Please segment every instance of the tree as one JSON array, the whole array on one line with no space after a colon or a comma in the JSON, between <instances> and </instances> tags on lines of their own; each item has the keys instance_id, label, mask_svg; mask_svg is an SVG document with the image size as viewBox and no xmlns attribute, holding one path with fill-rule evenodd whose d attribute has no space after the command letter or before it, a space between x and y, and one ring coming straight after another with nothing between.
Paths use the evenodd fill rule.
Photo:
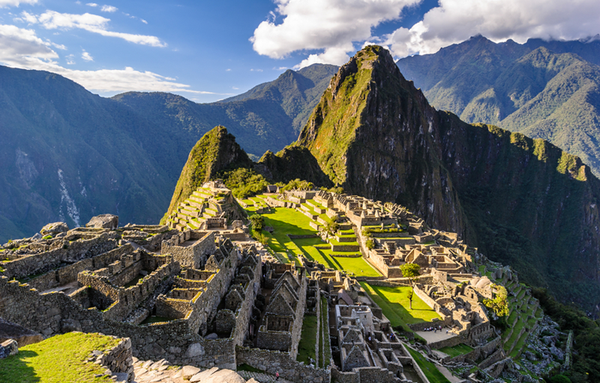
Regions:
<instances>
[{"instance_id":1,"label":"tree","mask_svg":"<svg viewBox=\"0 0 600 383\"><path fill-rule=\"evenodd\" d=\"M407 292L407 296L409 300L409 307L411 311L412 309L412 301L414 292L412 288Z\"/></svg>"},{"instance_id":2,"label":"tree","mask_svg":"<svg viewBox=\"0 0 600 383\"><path fill-rule=\"evenodd\" d=\"M505 287L500 285L492 284L492 289L493 287L495 297L492 299L484 299L482 303L499 317L504 317L509 315L509 305L507 299L507 291Z\"/></svg>"},{"instance_id":3,"label":"tree","mask_svg":"<svg viewBox=\"0 0 600 383\"><path fill-rule=\"evenodd\" d=\"M339 225L337 221L338 216L335 216L331 218L331 221L327 221L326 225L325 226L325 230L326 230L328 234L333 235L338 231L339 227Z\"/></svg>"},{"instance_id":4,"label":"tree","mask_svg":"<svg viewBox=\"0 0 600 383\"><path fill-rule=\"evenodd\" d=\"M414 293L414 286L415 278L419 276L420 265L413 263L407 263L400 266L403 277L409 278L411 285L411 290L407 294L409 301L409 305L411 311L412 309L412 301Z\"/></svg>"},{"instance_id":5,"label":"tree","mask_svg":"<svg viewBox=\"0 0 600 383\"><path fill-rule=\"evenodd\" d=\"M250 221L253 229L257 232L261 232L263 230L264 226L264 217L258 214L254 214L249 217Z\"/></svg>"},{"instance_id":6,"label":"tree","mask_svg":"<svg viewBox=\"0 0 600 383\"><path fill-rule=\"evenodd\" d=\"M368 239L365 243L365 244L367 248L367 249L372 250L375 246L373 239Z\"/></svg>"},{"instance_id":7,"label":"tree","mask_svg":"<svg viewBox=\"0 0 600 383\"><path fill-rule=\"evenodd\" d=\"M254 237L257 241L266 246L268 243L268 238L264 233L260 232L255 232L254 235Z\"/></svg>"},{"instance_id":8,"label":"tree","mask_svg":"<svg viewBox=\"0 0 600 383\"><path fill-rule=\"evenodd\" d=\"M411 284L414 284L415 280L415 278L419 276L420 268L421 267L417 264L413 263L407 263L405 264L400 266L401 271L403 276L410 279Z\"/></svg>"}]
</instances>

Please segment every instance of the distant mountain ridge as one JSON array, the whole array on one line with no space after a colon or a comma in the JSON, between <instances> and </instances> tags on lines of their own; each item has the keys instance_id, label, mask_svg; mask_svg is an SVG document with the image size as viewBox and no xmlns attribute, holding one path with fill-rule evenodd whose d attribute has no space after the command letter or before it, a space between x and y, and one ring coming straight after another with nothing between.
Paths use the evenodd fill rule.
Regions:
<instances>
[{"instance_id":1,"label":"distant mountain ridge","mask_svg":"<svg viewBox=\"0 0 600 383\"><path fill-rule=\"evenodd\" d=\"M272 82L261 84L243 94L210 104L198 104L179 96L168 93L156 93L128 92L114 96L112 99L127 105L142 115L148 116L173 130L195 132L199 137L217 125L227 126L247 152L259 157L268 150L278 151L296 139L297 135L328 84L337 67L330 65L317 64L297 71L287 70Z\"/></svg>"},{"instance_id":2,"label":"distant mountain ridge","mask_svg":"<svg viewBox=\"0 0 600 383\"><path fill-rule=\"evenodd\" d=\"M521 132L535 138L544 138L573 154L580 156L596 174L600 174L600 73L600 40L582 41L547 41L532 39L524 44L518 44L511 40L497 44L481 36L476 36L462 43L443 48L435 54L409 57L399 60L397 64L406 78L414 81L416 86L421 88L434 107L456 113L462 120L472 123L478 122L494 124L511 131Z\"/></svg>"},{"instance_id":3,"label":"distant mountain ridge","mask_svg":"<svg viewBox=\"0 0 600 383\"><path fill-rule=\"evenodd\" d=\"M207 132L218 125L227 125L244 148L258 157L268 150L279 150L296 138L301 125L327 85L336 67L318 64L296 72L288 70L273 82L260 85L245 94L214 104L197 104L179 96L167 93L127 93L108 99L93 94L74 82L54 73L0 67L0 136L3 144L0 151L0 241L34 235L46 222L65 221L72 227L85 224L94 215L102 213L119 214L122 223L157 223L164 214L181 170L194 143Z\"/></svg>"}]
</instances>

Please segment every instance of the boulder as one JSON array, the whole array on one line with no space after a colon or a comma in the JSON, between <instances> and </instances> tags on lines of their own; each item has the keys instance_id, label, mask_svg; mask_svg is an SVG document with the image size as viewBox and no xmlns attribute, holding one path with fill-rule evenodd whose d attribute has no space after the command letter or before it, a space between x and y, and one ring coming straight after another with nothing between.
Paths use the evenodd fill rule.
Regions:
<instances>
[{"instance_id":1,"label":"boulder","mask_svg":"<svg viewBox=\"0 0 600 383\"><path fill-rule=\"evenodd\" d=\"M50 235L54 236L60 233L66 232L70 229L69 228L67 224L63 222L53 222L55 223L50 223L46 225L40 230L40 234L43 236Z\"/></svg>"},{"instance_id":2,"label":"boulder","mask_svg":"<svg viewBox=\"0 0 600 383\"><path fill-rule=\"evenodd\" d=\"M102 228L112 230L116 229L118 226L118 216L110 214L103 214L91 218L91 219L86 225L86 227L97 228Z\"/></svg>"},{"instance_id":3,"label":"boulder","mask_svg":"<svg viewBox=\"0 0 600 383\"><path fill-rule=\"evenodd\" d=\"M199 368L192 366L187 365L189 366L184 366L182 369L182 375L181 375L184 380L188 380L193 376L197 374L201 371Z\"/></svg>"},{"instance_id":4,"label":"boulder","mask_svg":"<svg viewBox=\"0 0 600 383\"><path fill-rule=\"evenodd\" d=\"M208 370L203 371L193 376L190 380L191 383L199 382L204 383L245 383L246 381L236 372L232 370L226 369L219 369L215 367Z\"/></svg>"},{"instance_id":5,"label":"boulder","mask_svg":"<svg viewBox=\"0 0 600 383\"><path fill-rule=\"evenodd\" d=\"M9 339L13 339L17 341L19 348L30 344L37 343L43 340L43 336L36 332L21 326L4 320L0 318L0 342L3 342Z\"/></svg>"},{"instance_id":6,"label":"boulder","mask_svg":"<svg viewBox=\"0 0 600 383\"><path fill-rule=\"evenodd\" d=\"M18 343L13 339L8 339L0 344L0 360L9 356L16 355L18 352Z\"/></svg>"}]
</instances>

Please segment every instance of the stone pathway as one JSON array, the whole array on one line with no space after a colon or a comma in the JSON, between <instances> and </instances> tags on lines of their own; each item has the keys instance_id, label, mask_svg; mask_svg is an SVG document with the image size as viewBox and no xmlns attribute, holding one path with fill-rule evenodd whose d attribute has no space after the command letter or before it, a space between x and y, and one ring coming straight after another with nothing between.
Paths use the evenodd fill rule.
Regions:
<instances>
[{"instance_id":1,"label":"stone pathway","mask_svg":"<svg viewBox=\"0 0 600 383\"><path fill-rule=\"evenodd\" d=\"M248 381L251 379L253 379L258 382L263 383L277 382L288 383L292 383L292 382L281 378L278 380L276 380L275 376L267 374L254 372L244 371L238 371L238 374Z\"/></svg>"},{"instance_id":2,"label":"stone pathway","mask_svg":"<svg viewBox=\"0 0 600 383\"><path fill-rule=\"evenodd\" d=\"M156 362L150 361L140 361L134 358L134 383L186 383L182 376L182 368L172 366L164 359Z\"/></svg>"},{"instance_id":3,"label":"stone pathway","mask_svg":"<svg viewBox=\"0 0 600 383\"><path fill-rule=\"evenodd\" d=\"M152 361L141 361L134 357L134 378L133 383L210 383L214 382L241 383L263 383L272 382L293 383L283 379L276 380L275 376L261 373L242 371L237 372L225 369L220 369L216 367L209 369L202 369L191 366L171 366L169 362L164 359L156 362Z\"/></svg>"}]
</instances>

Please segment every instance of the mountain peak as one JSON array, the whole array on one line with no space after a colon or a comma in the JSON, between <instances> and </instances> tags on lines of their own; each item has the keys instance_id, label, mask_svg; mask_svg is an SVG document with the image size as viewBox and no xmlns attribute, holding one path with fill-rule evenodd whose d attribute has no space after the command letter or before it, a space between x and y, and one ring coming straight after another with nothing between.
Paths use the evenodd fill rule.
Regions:
<instances>
[{"instance_id":1,"label":"mountain peak","mask_svg":"<svg viewBox=\"0 0 600 383\"><path fill-rule=\"evenodd\" d=\"M206 182L213 178L222 171L239 167L252 167L252 162L246 153L237 143L234 136L228 132L226 128L222 126L216 126L202 137L195 145L190 152L187 162L184 166L174 191L169 208L164 217L168 217L177 206L191 195L193 191L200 187Z\"/></svg>"}]
</instances>

